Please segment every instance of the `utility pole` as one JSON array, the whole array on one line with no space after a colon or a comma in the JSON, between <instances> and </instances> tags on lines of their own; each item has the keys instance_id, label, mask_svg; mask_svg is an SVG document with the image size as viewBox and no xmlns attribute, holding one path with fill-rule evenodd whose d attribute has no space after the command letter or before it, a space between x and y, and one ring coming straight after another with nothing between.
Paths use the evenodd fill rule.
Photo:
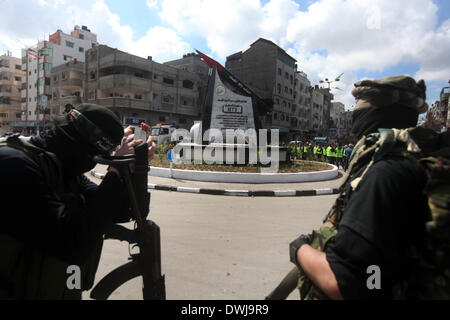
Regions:
<instances>
[{"instance_id":1,"label":"utility pole","mask_svg":"<svg viewBox=\"0 0 450 320\"><path fill-rule=\"evenodd\" d=\"M39 59L40 61L40 51L38 47L37 50L37 95L36 114L36 128L37 126L36 132L37 136L39 136L40 130L39 126L40 108L40 64Z\"/></svg>"},{"instance_id":2,"label":"utility pole","mask_svg":"<svg viewBox=\"0 0 450 320\"><path fill-rule=\"evenodd\" d=\"M36 99L36 134L39 135L40 131L39 123L40 121L40 113L42 105L41 101L40 92L40 60L41 56L45 56L45 54L41 54L41 49L39 49L39 43L38 46L36 50L32 49L28 49L26 50L27 54L31 56L37 60L37 77L36 86L37 90ZM37 56L33 56L35 55L29 53L30 51L35 52Z\"/></svg>"}]
</instances>

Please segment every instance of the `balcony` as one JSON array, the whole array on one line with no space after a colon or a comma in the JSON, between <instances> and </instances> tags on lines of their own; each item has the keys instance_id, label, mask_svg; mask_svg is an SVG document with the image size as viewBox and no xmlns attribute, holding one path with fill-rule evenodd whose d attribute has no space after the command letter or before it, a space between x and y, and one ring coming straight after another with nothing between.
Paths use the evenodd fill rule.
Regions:
<instances>
[{"instance_id":1,"label":"balcony","mask_svg":"<svg viewBox=\"0 0 450 320\"><path fill-rule=\"evenodd\" d=\"M97 101L100 104L108 107L125 108L136 109L145 110L147 111L152 110L150 101L139 100L127 98L113 97L108 97L106 98L98 98Z\"/></svg>"},{"instance_id":2,"label":"balcony","mask_svg":"<svg viewBox=\"0 0 450 320\"><path fill-rule=\"evenodd\" d=\"M138 57L123 53L118 52L101 58L99 63L101 68L116 66L126 66L130 67L149 71L151 68L151 61L143 58Z\"/></svg>"},{"instance_id":3,"label":"balcony","mask_svg":"<svg viewBox=\"0 0 450 320\"><path fill-rule=\"evenodd\" d=\"M104 89L121 88L132 89L146 91L150 91L151 84L151 80L141 78L129 75L107 75L109 76L99 77L99 88Z\"/></svg>"},{"instance_id":4,"label":"balcony","mask_svg":"<svg viewBox=\"0 0 450 320\"><path fill-rule=\"evenodd\" d=\"M81 79L77 79L71 78L67 79L67 78L61 80L58 86L61 87L81 87L83 86L83 80Z\"/></svg>"},{"instance_id":5,"label":"balcony","mask_svg":"<svg viewBox=\"0 0 450 320\"><path fill-rule=\"evenodd\" d=\"M184 106L179 105L176 109L176 113L181 114L196 116L198 115L199 111L197 107L193 106L188 106L190 107Z\"/></svg>"}]
</instances>

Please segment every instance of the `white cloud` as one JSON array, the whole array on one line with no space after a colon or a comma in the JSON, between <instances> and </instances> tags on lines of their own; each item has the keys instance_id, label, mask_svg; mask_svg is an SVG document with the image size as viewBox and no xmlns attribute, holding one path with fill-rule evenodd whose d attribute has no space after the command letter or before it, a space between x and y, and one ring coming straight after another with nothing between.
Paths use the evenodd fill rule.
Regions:
<instances>
[{"instance_id":1,"label":"white cloud","mask_svg":"<svg viewBox=\"0 0 450 320\"><path fill-rule=\"evenodd\" d=\"M35 45L38 40L48 39L48 35L59 29L66 33L70 33L75 25L87 25L91 31L97 34L99 43L107 45L142 57L153 56L153 60L162 62L172 59L179 58L190 49L189 45L185 42L171 29L160 27L152 27L142 39L133 40L134 32L131 27L122 23L119 15L111 11L103 0L92 1L88 0L80 0L76 2L61 0L37 0L30 2L19 0L15 6L5 6L6 10L0 13L0 50L4 51L8 50L12 51L14 56L21 56L20 49L31 45ZM17 17L24 21L30 21L30 23L18 23Z\"/></svg>"},{"instance_id":2,"label":"white cloud","mask_svg":"<svg viewBox=\"0 0 450 320\"><path fill-rule=\"evenodd\" d=\"M225 1L217 0L194 0L190 1L162 0L160 17L178 32L184 35L196 34L205 38L208 46L216 57L223 59L234 52L247 49L250 44L262 36L279 44L286 31L287 23L294 15L299 6L293 0L272 0L263 7L259 0L229 0Z\"/></svg>"},{"instance_id":3,"label":"white cloud","mask_svg":"<svg viewBox=\"0 0 450 320\"><path fill-rule=\"evenodd\" d=\"M147 0L146 3L148 7L152 9L156 7L157 7L158 3L157 0Z\"/></svg>"},{"instance_id":4,"label":"white cloud","mask_svg":"<svg viewBox=\"0 0 450 320\"><path fill-rule=\"evenodd\" d=\"M131 52L133 52L137 55L145 57L145 54L153 56L153 60L156 57L160 62L164 62L168 60L167 58L178 59L185 53L193 50L188 44L182 41L175 31L168 28L157 26L158 27L151 28L144 37L135 42ZM160 56L162 60L159 59Z\"/></svg>"},{"instance_id":5,"label":"white cloud","mask_svg":"<svg viewBox=\"0 0 450 320\"><path fill-rule=\"evenodd\" d=\"M344 86L345 92L335 91L337 98L348 105L354 102L349 92L359 70L380 72L399 63L416 63L420 65L420 71L414 76L423 78L427 81L444 80L450 75L450 67L448 63L448 54L450 47L450 20L436 30L437 18L437 6L430 0L411 0L407 2L387 0L320 0L310 6L306 12L297 12L295 19L290 20L285 40L294 47L289 53L299 60L299 68L305 70L315 82L326 77L332 77L344 72L346 73L338 87ZM320 55L313 52L326 49L327 55Z\"/></svg>"},{"instance_id":6,"label":"white cloud","mask_svg":"<svg viewBox=\"0 0 450 320\"><path fill-rule=\"evenodd\" d=\"M448 54L450 43L450 21L436 30L438 7L430 0L411 0L407 1L379 0L319 0L310 5L306 11L300 11L297 4L290 0L272 0L263 6L259 1L230 0L225 2L217 0L194 0L190 1L162 0L160 17L173 28L182 35L199 35L205 38L212 55L223 60L228 55L237 51L246 50L251 43L261 37L271 40L285 49L298 60L299 69L306 71L314 84L321 79L335 77L344 71L342 81L334 85L345 91L334 90L336 97L350 106L354 100L350 93L357 78L357 71L381 72L400 63L415 63L420 65L420 71L415 76L422 76L426 81L439 80L443 81L449 74Z\"/></svg>"}]
</instances>

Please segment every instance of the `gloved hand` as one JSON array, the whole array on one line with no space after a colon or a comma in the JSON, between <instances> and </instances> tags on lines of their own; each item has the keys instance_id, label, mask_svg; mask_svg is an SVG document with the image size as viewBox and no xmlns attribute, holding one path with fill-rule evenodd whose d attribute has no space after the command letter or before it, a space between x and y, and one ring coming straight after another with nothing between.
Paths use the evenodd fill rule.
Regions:
<instances>
[{"instance_id":1,"label":"gloved hand","mask_svg":"<svg viewBox=\"0 0 450 320\"><path fill-rule=\"evenodd\" d=\"M310 244L312 241L312 237L311 233L306 235L302 235L295 240L290 243L289 249L290 257L290 261L300 268L300 264L297 259L297 253L301 246L305 244Z\"/></svg>"}]
</instances>

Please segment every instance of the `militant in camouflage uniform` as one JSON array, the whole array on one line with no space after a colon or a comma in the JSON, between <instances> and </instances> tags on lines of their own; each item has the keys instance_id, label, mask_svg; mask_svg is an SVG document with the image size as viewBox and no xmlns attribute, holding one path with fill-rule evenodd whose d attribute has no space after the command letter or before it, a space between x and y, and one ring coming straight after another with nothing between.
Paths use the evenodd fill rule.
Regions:
<instances>
[{"instance_id":1,"label":"militant in camouflage uniform","mask_svg":"<svg viewBox=\"0 0 450 320\"><path fill-rule=\"evenodd\" d=\"M324 252L328 244L338 233L340 224L350 197L348 193L356 189L372 165L381 160L389 154L405 157L424 169L428 177L426 187L424 191L427 196L430 213L429 220L426 224L426 232L422 250L412 245L408 251L408 259L415 267L407 279L402 281L392 288L392 297L399 299L409 298L440 299L450 299L450 293L450 139L448 134L439 135L429 130L420 127L400 130L396 129L379 129L377 133L369 134L361 138L352 152L348 172L344 182L339 189L339 196L320 228L309 236L302 236L291 244L300 243L295 249L295 254L302 244L308 244L314 249ZM352 93L357 99L355 110L389 105L399 103L414 109L419 113L426 112L427 108L425 101L425 85L422 80L417 83L411 78L402 76L395 76L372 81L367 80L356 83ZM295 288L299 288L301 299L328 299L327 295L322 292L306 275L298 261L293 261L297 266L284 278L280 284L266 299L285 299Z\"/></svg>"}]
</instances>

